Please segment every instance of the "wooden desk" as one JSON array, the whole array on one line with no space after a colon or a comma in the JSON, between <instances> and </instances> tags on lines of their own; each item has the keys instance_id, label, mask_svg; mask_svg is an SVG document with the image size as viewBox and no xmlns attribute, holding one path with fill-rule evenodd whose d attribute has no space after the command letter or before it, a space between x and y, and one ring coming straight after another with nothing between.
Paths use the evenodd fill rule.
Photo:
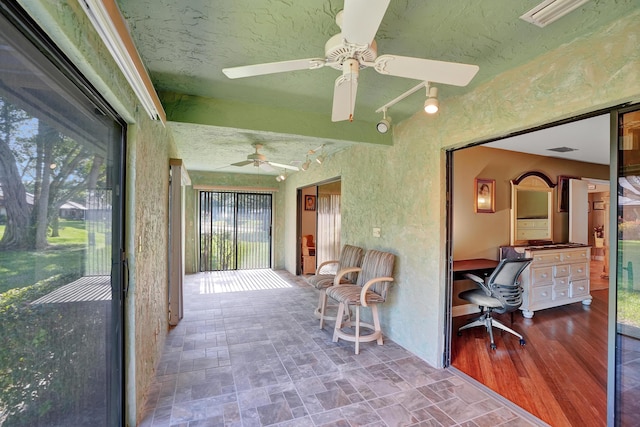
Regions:
<instances>
[{"instance_id":1,"label":"wooden desk","mask_svg":"<svg viewBox=\"0 0 640 427\"><path fill-rule=\"evenodd\" d=\"M454 274L454 281L457 277L462 278L465 273L481 274L490 273L495 269L499 263L499 261L495 260L480 258L481 259L476 259L454 260L452 270Z\"/></svg>"},{"instance_id":2,"label":"wooden desk","mask_svg":"<svg viewBox=\"0 0 640 427\"><path fill-rule=\"evenodd\" d=\"M497 267L500 261L481 258L477 259L454 260L452 269L453 273L452 311L452 317L479 312L478 307L458 298L457 295L461 292L468 289L473 289L477 287L473 282L463 276L466 273L471 273L482 277L487 276Z\"/></svg>"}]
</instances>

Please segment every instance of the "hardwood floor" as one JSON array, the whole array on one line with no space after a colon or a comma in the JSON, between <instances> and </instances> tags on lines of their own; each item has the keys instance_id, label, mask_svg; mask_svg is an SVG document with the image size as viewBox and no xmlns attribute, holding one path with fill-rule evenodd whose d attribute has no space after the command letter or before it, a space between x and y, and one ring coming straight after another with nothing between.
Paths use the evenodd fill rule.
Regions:
<instances>
[{"instance_id":1,"label":"hardwood floor","mask_svg":"<svg viewBox=\"0 0 640 427\"><path fill-rule=\"evenodd\" d=\"M607 344L607 307L608 289L591 291L593 298L592 306L584 306L579 303L538 311L532 319L526 319L516 312L511 325L510 314L496 316L501 322L523 334L528 344L520 346L517 337L493 328L497 350L490 350L488 335L484 328L478 327L463 331L462 336L457 336L455 330L474 315L453 318L452 365L523 408L552 426L606 426Z\"/></svg>"}]
</instances>

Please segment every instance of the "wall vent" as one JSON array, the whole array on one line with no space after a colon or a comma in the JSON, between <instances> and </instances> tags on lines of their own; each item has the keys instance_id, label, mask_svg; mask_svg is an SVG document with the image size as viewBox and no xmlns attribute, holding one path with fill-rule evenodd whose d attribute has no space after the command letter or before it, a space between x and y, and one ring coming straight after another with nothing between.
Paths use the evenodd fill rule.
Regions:
<instances>
[{"instance_id":1,"label":"wall vent","mask_svg":"<svg viewBox=\"0 0 640 427\"><path fill-rule=\"evenodd\" d=\"M542 28L567 14L590 0L545 0L523 15L519 18Z\"/></svg>"}]
</instances>

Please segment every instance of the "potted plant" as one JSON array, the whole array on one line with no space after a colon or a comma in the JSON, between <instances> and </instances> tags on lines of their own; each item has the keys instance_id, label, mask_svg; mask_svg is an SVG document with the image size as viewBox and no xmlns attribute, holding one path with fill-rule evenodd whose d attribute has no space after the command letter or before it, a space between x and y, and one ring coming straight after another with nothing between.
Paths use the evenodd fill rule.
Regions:
<instances>
[{"instance_id":1,"label":"potted plant","mask_svg":"<svg viewBox=\"0 0 640 427\"><path fill-rule=\"evenodd\" d=\"M603 247L604 245L604 227L605 226L602 225L594 227L595 248L596 247Z\"/></svg>"}]
</instances>

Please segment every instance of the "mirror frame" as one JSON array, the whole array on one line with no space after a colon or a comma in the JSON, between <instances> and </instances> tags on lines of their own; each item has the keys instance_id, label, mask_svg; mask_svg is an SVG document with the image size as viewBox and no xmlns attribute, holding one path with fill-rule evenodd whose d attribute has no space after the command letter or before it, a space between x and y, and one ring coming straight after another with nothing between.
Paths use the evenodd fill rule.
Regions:
<instances>
[{"instance_id":1,"label":"mirror frame","mask_svg":"<svg viewBox=\"0 0 640 427\"><path fill-rule=\"evenodd\" d=\"M530 171L522 174L517 178L511 181L511 214L510 243L512 246L529 244L533 241L547 241L551 243L553 239L553 199L555 185L548 176L541 172L535 171ZM517 226L518 222L517 199L519 191L535 191L547 193L547 231L546 235L535 239L517 239L518 231Z\"/></svg>"}]
</instances>

